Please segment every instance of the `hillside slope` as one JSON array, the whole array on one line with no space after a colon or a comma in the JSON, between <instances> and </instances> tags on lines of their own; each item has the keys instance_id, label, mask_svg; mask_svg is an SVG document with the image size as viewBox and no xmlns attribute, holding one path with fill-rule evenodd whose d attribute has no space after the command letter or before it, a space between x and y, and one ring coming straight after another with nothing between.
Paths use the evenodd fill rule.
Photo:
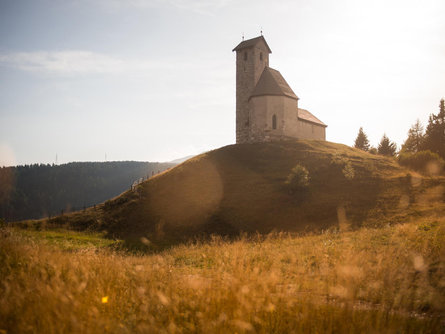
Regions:
<instances>
[{"instance_id":1,"label":"hillside slope","mask_svg":"<svg viewBox=\"0 0 445 334\"><path fill-rule=\"evenodd\" d=\"M361 226L376 226L404 220L410 214L419 214L420 203L423 210L427 210L428 205L437 202L444 204L445 198L443 178L424 178L401 167L393 159L373 155L339 144L315 141L288 141L282 142L235 145L227 146L195 157L143 183L133 191L129 191L97 208L58 219L60 223L67 222L77 227L92 227L108 231L111 235L123 237L136 237L145 236L151 240L176 239L204 233L214 233L230 235L246 232L296 231L319 230L338 225L342 229ZM285 181L291 170L298 163L307 167L310 177L310 185L306 191L293 193L285 186Z\"/></svg>"}]
</instances>

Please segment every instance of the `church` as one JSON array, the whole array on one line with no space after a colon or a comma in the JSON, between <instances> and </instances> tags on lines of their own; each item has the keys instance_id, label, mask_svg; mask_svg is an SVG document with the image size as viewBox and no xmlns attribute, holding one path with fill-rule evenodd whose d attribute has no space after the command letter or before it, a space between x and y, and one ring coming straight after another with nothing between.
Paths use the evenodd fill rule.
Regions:
<instances>
[{"instance_id":1,"label":"church","mask_svg":"<svg viewBox=\"0 0 445 334\"><path fill-rule=\"evenodd\" d=\"M305 139L326 140L326 125L307 110L298 107L299 99L282 76L280 72L269 67L269 56L272 52L263 36L243 41L231 51L236 51L236 143L245 143L282 140L294 138L299 139Z\"/></svg>"}]
</instances>

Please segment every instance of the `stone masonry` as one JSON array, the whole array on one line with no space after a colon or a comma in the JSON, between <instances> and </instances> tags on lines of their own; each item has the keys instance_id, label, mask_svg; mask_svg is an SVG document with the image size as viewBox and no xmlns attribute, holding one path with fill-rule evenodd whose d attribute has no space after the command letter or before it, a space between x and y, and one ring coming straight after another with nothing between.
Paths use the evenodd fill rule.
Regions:
<instances>
[{"instance_id":1,"label":"stone masonry","mask_svg":"<svg viewBox=\"0 0 445 334\"><path fill-rule=\"evenodd\" d=\"M236 142L239 143L248 141L249 135L249 127L250 123L249 114L249 99L265 67L268 66L270 50L263 36L251 40L250 44L244 44L248 47L242 47L236 54Z\"/></svg>"}]
</instances>

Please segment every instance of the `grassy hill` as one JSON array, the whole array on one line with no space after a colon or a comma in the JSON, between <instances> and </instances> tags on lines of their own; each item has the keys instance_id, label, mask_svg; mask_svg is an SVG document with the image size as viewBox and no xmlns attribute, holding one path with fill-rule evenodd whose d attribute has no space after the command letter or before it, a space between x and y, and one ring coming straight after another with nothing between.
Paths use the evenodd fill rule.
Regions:
<instances>
[{"instance_id":1,"label":"grassy hill","mask_svg":"<svg viewBox=\"0 0 445 334\"><path fill-rule=\"evenodd\" d=\"M281 142L235 145L227 146L195 157L141 184L133 191L128 191L96 208L49 220L50 224L67 224L77 229L90 228L107 231L112 236L138 239L143 236L152 241L178 240L201 234L235 235L244 232L268 233L272 231L311 231L337 227L344 230L361 226L382 226L390 222L404 221L408 216L422 214L437 202L444 203L445 178L426 178L399 166L393 159L374 155L340 144L315 141L287 141ZM309 172L310 181L307 190L290 192L285 182L291 170L297 163L305 166Z\"/></svg>"}]
</instances>

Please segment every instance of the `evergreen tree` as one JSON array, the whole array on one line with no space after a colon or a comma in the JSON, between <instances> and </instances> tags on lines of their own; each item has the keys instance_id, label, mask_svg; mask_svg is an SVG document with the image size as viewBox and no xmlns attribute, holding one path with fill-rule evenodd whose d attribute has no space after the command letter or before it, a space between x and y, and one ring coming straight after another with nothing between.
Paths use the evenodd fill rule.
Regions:
<instances>
[{"instance_id":1,"label":"evergreen tree","mask_svg":"<svg viewBox=\"0 0 445 334\"><path fill-rule=\"evenodd\" d=\"M401 152L405 152L416 153L422 150L422 147L424 139L424 128L419 119L417 119L416 123L412 125L408 132L408 137L402 145Z\"/></svg>"},{"instance_id":2,"label":"evergreen tree","mask_svg":"<svg viewBox=\"0 0 445 334\"><path fill-rule=\"evenodd\" d=\"M369 141L367 136L364 132L362 127L360 127L357 137L356 136L354 147L365 151L368 151L370 147Z\"/></svg>"},{"instance_id":3,"label":"evergreen tree","mask_svg":"<svg viewBox=\"0 0 445 334\"><path fill-rule=\"evenodd\" d=\"M429 150L436 153L440 156L445 159L445 102L442 98L439 105L439 112L437 115L431 114L429 118L429 122L426 131L425 135L425 139L423 147L424 150Z\"/></svg>"},{"instance_id":4,"label":"evergreen tree","mask_svg":"<svg viewBox=\"0 0 445 334\"><path fill-rule=\"evenodd\" d=\"M379 154L389 156L394 156L395 154L397 149L397 145L393 142L390 141L388 137L384 134L378 146L378 150L377 148Z\"/></svg>"}]
</instances>

